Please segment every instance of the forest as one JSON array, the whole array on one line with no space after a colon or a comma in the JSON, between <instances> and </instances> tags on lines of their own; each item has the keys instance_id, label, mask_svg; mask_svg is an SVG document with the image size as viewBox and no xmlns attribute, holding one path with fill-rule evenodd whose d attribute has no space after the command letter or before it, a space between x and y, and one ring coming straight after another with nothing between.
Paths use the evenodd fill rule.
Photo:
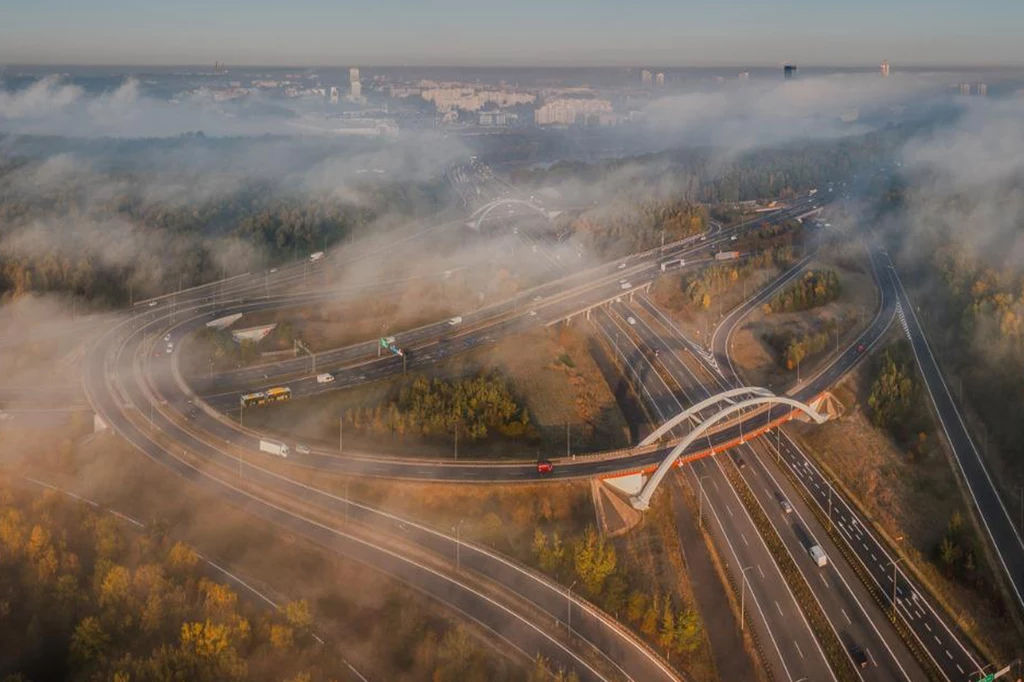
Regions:
<instances>
[{"instance_id":1,"label":"forest","mask_svg":"<svg viewBox=\"0 0 1024 682\"><path fill-rule=\"evenodd\" d=\"M482 373L474 377L452 380L417 375L402 383L396 395L384 403L347 410L344 415L345 423L360 431L380 435L392 435L400 438L410 434L425 437L452 436L458 431L459 437L468 441L481 440L497 434L509 438L533 437L535 433L531 426L529 413L515 398L507 381L496 373Z\"/></svg>"},{"instance_id":2,"label":"forest","mask_svg":"<svg viewBox=\"0 0 1024 682\"><path fill-rule=\"evenodd\" d=\"M662 276L656 282L654 289L656 300L674 310L693 309L710 309L718 297L730 291L757 270L776 267L783 267L793 262L793 249L789 246L782 245L765 249L754 254L740 262L735 261L728 264L711 265L689 274Z\"/></svg>"},{"instance_id":3,"label":"forest","mask_svg":"<svg viewBox=\"0 0 1024 682\"><path fill-rule=\"evenodd\" d=\"M33 292L66 292L108 305L120 305L153 295L297 258L363 234L376 227L435 213L448 204L447 187L439 176L433 180L338 178L344 189L310 187L240 168L197 171L186 164L175 170L175 155L211 153L229 143L191 139L186 142L169 140L159 151L167 157L166 168L146 142L125 142L92 162L72 161L67 153L17 156L0 151L0 296ZM132 145L143 145L145 155Z\"/></svg>"},{"instance_id":4,"label":"forest","mask_svg":"<svg viewBox=\"0 0 1024 682\"><path fill-rule=\"evenodd\" d=\"M203 562L192 548L171 539L165 527L156 523L143 533L130 533L116 517L88 509L58 494L28 495L0 482L0 632L0 671L11 681L52 680L211 680L271 679L304 682L333 679L342 662L332 648L318 645L313 637L311 609L304 601L291 602L279 612L254 610L227 585L210 578Z\"/></svg>"},{"instance_id":5,"label":"forest","mask_svg":"<svg viewBox=\"0 0 1024 682\"><path fill-rule=\"evenodd\" d=\"M541 570L564 583L574 580L579 584L582 594L599 605L606 611L620 617L668 655L681 655L695 650L701 643L703 635L699 614L692 608L675 602L670 595L663 595L656 589L652 595L645 585L630 585L627 575L618 565L618 559L614 545L592 526L588 526L583 535L570 542L563 542L556 530L549 535L539 528L535 532L532 548L533 556Z\"/></svg>"},{"instance_id":6,"label":"forest","mask_svg":"<svg viewBox=\"0 0 1024 682\"><path fill-rule=\"evenodd\" d=\"M800 312L824 305L836 300L841 293L841 289L837 273L833 269L809 270L788 286L763 307L766 314L784 312Z\"/></svg>"},{"instance_id":7,"label":"forest","mask_svg":"<svg viewBox=\"0 0 1024 682\"><path fill-rule=\"evenodd\" d=\"M560 161L544 168L519 169L512 173L513 184L537 187L576 183L602 188L602 194L608 197L620 189L617 177L629 177L631 186L645 188L670 188L682 200L707 204L719 204L770 197L783 198L815 188L825 183L848 180L862 166L876 166L917 129L917 124L907 124L833 140L806 140L725 157L717 150L706 148L688 148L630 157L609 159L596 162Z\"/></svg>"},{"instance_id":8,"label":"forest","mask_svg":"<svg viewBox=\"0 0 1024 682\"><path fill-rule=\"evenodd\" d=\"M303 599L286 604L278 611L233 590L191 547L172 538L168 525L155 520L143 530L130 527L126 521L53 491L30 491L0 476L0 652L0 678L7 682L29 682L45 680L190 682L270 679L276 682L312 682L349 679L341 648L314 636L314 608ZM560 672L541 657L526 665L489 650L473 632L398 590L382 596L383 604L370 615L354 611L350 615L368 620L358 646L370 646L368 657L399 676L392 679L438 682L574 682L576 674Z\"/></svg>"},{"instance_id":9,"label":"forest","mask_svg":"<svg viewBox=\"0 0 1024 682\"><path fill-rule=\"evenodd\" d=\"M677 199L657 199L649 198L621 201L586 211L574 218L567 220L566 230L591 253L604 258L612 258L650 249L659 246L662 242L669 243L705 231L707 219L706 209L702 206Z\"/></svg>"}]
</instances>

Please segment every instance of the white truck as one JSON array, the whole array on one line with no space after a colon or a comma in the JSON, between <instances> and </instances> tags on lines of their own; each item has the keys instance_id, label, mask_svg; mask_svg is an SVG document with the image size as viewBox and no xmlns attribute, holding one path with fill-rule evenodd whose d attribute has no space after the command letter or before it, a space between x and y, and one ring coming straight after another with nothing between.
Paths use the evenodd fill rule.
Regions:
<instances>
[{"instance_id":1,"label":"white truck","mask_svg":"<svg viewBox=\"0 0 1024 682\"><path fill-rule=\"evenodd\" d=\"M325 384L333 382L335 379L334 375L327 373L321 373L317 375L316 380L318 384Z\"/></svg>"},{"instance_id":2,"label":"white truck","mask_svg":"<svg viewBox=\"0 0 1024 682\"><path fill-rule=\"evenodd\" d=\"M452 326L455 326L459 324L464 320L461 316L456 316L449 319L448 324Z\"/></svg>"},{"instance_id":3,"label":"white truck","mask_svg":"<svg viewBox=\"0 0 1024 682\"><path fill-rule=\"evenodd\" d=\"M287 459L289 453L289 449L287 445L282 444L271 441L260 439L260 451L276 455Z\"/></svg>"},{"instance_id":4,"label":"white truck","mask_svg":"<svg viewBox=\"0 0 1024 682\"><path fill-rule=\"evenodd\" d=\"M817 565L817 566L822 567L826 566L828 562L826 554L820 545L815 544L809 547L808 552Z\"/></svg>"},{"instance_id":5,"label":"white truck","mask_svg":"<svg viewBox=\"0 0 1024 682\"><path fill-rule=\"evenodd\" d=\"M325 252L321 251L318 251L311 254L309 258L310 262L315 263L325 258Z\"/></svg>"}]
</instances>

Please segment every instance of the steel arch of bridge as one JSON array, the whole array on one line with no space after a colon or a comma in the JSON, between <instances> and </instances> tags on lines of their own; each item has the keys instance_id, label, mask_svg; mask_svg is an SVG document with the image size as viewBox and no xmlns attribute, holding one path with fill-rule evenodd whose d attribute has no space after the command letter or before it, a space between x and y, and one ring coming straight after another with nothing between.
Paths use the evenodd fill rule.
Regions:
<instances>
[{"instance_id":1,"label":"steel arch of bridge","mask_svg":"<svg viewBox=\"0 0 1024 682\"><path fill-rule=\"evenodd\" d=\"M686 449L694 442L705 434L710 427L736 413L748 408L766 404L783 404L802 411L818 424L824 423L828 418L802 402L783 396L777 396L763 389L747 389L737 389L744 390L749 394L756 390L764 393L757 393L752 397L737 403L733 403L708 418L703 420L676 445L664 459L638 494L631 497L630 502L636 510L644 510L648 508L653 494L665 476ZM691 408L666 424L676 419L680 421L691 416L681 417L687 412L694 413ZM729 398L723 398L717 402L729 400Z\"/></svg>"},{"instance_id":2,"label":"steel arch of bridge","mask_svg":"<svg viewBox=\"0 0 1024 682\"><path fill-rule=\"evenodd\" d=\"M668 420L640 442L639 447L655 443L664 435L680 424L697 415L702 411L707 408L720 403L735 404L735 399L743 396L764 397L774 396L772 392L766 389L757 387L744 387L728 390L708 398L692 406Z\"/></svg>"},{"instance_id":3,"label":"steel arch of bridge","mask_svg":"<svg viewBox=\"0 0 1024 682\"><path fill-rule=\"evenodd\" d=\"M542 208L526 200L518 199L500 199L486 205L477 210L471 217L470 225L475 229L479 230L482 223L493 210L503 205L522 205L527 207L547 219L550 219L549 214Z\"/></svg>"}]
</instances>

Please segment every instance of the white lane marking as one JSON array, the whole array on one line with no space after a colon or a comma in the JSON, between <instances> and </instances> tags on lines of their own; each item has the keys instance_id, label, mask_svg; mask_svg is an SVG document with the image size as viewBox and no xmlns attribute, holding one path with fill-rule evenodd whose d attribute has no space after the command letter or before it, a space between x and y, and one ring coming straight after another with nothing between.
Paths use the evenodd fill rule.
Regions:
<instances>
[{"instance_id":1,"label":"white lane marking","mask_svg":"<svg viewBox=\"0 0 1024 682\"><path fill-rule=\"evenodd\" d=\"M774 603L780 615L784 617L784 614L778 602L774 600Z\"/></svg>"},{"instance_id":2,"label":"white lane marking","mask_svg":"<svg viewBox=\"0 0 1024 682\"><path fill-rule=\"evenodd\" d=\"M741 538L746 546L749 546L749 544L744 534L742 532L741 534Z\"/></svg>"},{"instance_id":3,"label":"white lane marking","mask_svg":"<svg viewBox=\"0 0 1024 682\"><path fill-rule=\"evenodd\" d=\"M852 621L844 609L841 608L841 612L847 621L848 624L852 624Z\"/></svg>"},{"instance_id":4,"label":"white lane marking","mask_svg":"<svg viewBox=\"0 0 1024 682\"><path fill-rule=\"evenodd\" d=\"M794 645L798 653L803 660L804 656L804 655L796 640L794 640Z\"/></svg>"}]
</instances>

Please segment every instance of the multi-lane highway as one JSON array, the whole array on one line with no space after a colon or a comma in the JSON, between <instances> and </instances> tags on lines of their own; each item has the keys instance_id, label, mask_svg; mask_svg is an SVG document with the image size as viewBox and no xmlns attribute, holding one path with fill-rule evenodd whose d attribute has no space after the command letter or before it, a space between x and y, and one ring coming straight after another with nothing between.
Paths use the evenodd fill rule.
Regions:
<instances>
[{"instance_id":1,"label":"multi-lane highway","mask_svg":"<svg viewBox=\"0 0 1024 682\"><path fill-rule=\"evenodd\" d=\"M606 301L622 294L621 279L627 277L638 285L652 278L660 260L685 254L689 261L702 251L708 252L730 236L725 231L722 236L697 247L690 245L623 261L621 270L618 264L607 265L604 277L577 287L566 294L564 282L552 287L550 291L542 288L529 300L535 315L526 314L516 315L518 302L512 302L512 314L506 309L481 313L481 320L467 319L463 323L472 330L447 342L431 340L436 334L450 331L436 325L409 333L410 346L421 340L410 361L425 363L449 353L467 349L531 325L558 319L600 301ZM189 452L201 451L205 444L189 434L196 428L210 442L224 441L255 449L254 435L245 433L224 420L204 411L185 431L175 418L164 414L164 410L171 408L169 414L186 412L188 398L181 378L177 375L173 356L150 358L152 343L160 339L157 331L146 345L140 333L129 336L125 347L145 358L141 363L124 366L119 374L123 382L139 382L139 375L144 375L157 395L147 395L147 391L136 388L130 396L122 394L122 399L144 409L136 419L146 420L145 406L161 405L155 411L154 426L187 444ZM396 465L404 476L453 480L513 480L539 476L532 465L520 463L507 465L445 464L331 456L325 453L314 453L306 460L296 462L312 466L326 466L341 471L393 476ZM295 296L242 301L248 289L240 285L236 291L220 292L220 300L214 304L207 292L176 300L174 316L194 325L221 315L295 303ZM629 467L654 466L666 453L662 449L617 460L582 460L574 466L557 468L554 476L587 476ZM371 357L363 368L352 368L356 381L369 379L368 371L378 371L382 375L401 370L400 359L392 358L376 361ZM810 636L807 631L791 638L796 659L808 660L804 648L811 650L809 669L824 662L813 653L816 641L804 639L804 647L799 645L800 638ZM146 325L139 332L149 328L162 331L166 325L159 312L151 309L133 326ZM329 360L338 363L367 353L376 345L366 344L368 348L332 350L340 357ZM259 467L238 458L237 462L250 480ZM791 646L787 643L775 647L783 670L792 657L781 655L782 648ZM733 429L725 429L712 439L728 440L736 437ZM283 377L295 372L294 368L276 367L271 370ZM774 569L774 564L761 558L757 563L759 570ZM115 391L106 407L117 411ZM251 381L254 377L235 372L240 381ZM673 407L663 402L664 409L682 409L677 401ZM187 325L182 325L174 334L186 334ZM114 428L130 428L120 420ZM776 610L782 610L778 602L773 598ZM244 372L261 372L262 367ZM768 628L769 634L782 630ZM785 621L793 621L796 611ZM806 204L793 210L806 210ZM345 385L343 372L339 385ZM438 355L434 357L432 347L436 347ZM90 384L100 375L93 374ZM830 673L819 679L831 679ZM446 343L450 345L446 350L440 349ZM160 404L162 400L170 401L167 405ZM222 452L221 458L232 457ZM259 477L267 476L257 471Z\"/></svg>"},{"instance_id":2,"label":"multi-lane highway","mask_svg":"<svg viewBox=\"0 0 1024 682\"><path fill-rule=\"evenodd\" d=\"M589 680L609 680L608 675L590 665L575 650L534 623L533 619L454 577L338 527L325 525L283 502L261 497L251 486L282 493L332 512L335 517L386 525L402 534L404 539L446 556L454 556L457 542L462 566L474 569L557 620L571 608L574 632L611 667L633 680L674 680L678 678L659 658L607 617L556 585L481 548L423 526L329 494L262 468L259 463L228 452L210 434L194 432L159 408L147 415L132 407L159 403L141 366L149 360L143 334L130 334L125 326L111 329L88 356L85 386L91 402L108 424L145 454L177 474L257 516L401 579L470 617L531 658L538 653ZM140 329L163 329L159 320Z\"/></svg>"},{"instance_id":3,"label":"multi-lane highway","mask_svg":"<svg viewBox=\"0 0 1024 682\"><path fill-rule=\"evenodd\" d=\"M900 319L909 340L941 427L952 450L959 469L1008 585L1020 608L1024 608L1024 539L1001 496L990 472L967 429L962 415L948 387L917 317L917 309L907 294L887 253L881 253L879 257L884 271L891 281L891 285L900 303Z\"/></svg>"},{"instance_id":4,"label":"multi-lane highway","mask_svg":"<svg viewBox=\"0 0 1024 682\"><path fill-rule=\"evenodd\" d=\"M779 429L775 438L762 438L762 451L772 452L801 486L800 496L817 506L817 513L830 520L850 554L870 581L869 586L891 605L894 597L902 621L907 624L915 643L948 680L969 680L984 665L959 632L948 625L928 597L915 586L871 528L788 436ZM847 372L882 339L895 315L899 289L883 254L874 249L869 252L882 296L878 313L866 329L816 375L796 386L792 392L796 397L806 400L819 394ZM704 365L720 390L740 384L729 355L729 339L746 315L767 300L799 273L792 270L727 316L713 338L713 357L693 351L695 347L668 318L646 298L638 299L638 306L660 326L655 339L674 339L676 348L683 349ZM746 459L754 464L743 472L754 495L763 492L761 504L767 509L779 506L772 492L789 490L784 477L773 474L773 463L748 451ZM785 493L788 500L796 506L803 526L819 529L812 535L818 541L831 546L828 534L792 493ZM848 571L837 571L843 585L867 611L873 610L867 598L852 586L857 581ZM855 610L848 607L841 607L844 619ZM840 591L840 581L832 580L831 587ZM882 653L876 649L875 662L882 658ZM870 622L885 624L874 615ZM642 315L634 317L643 324ZM879 635L885 628L878 624ZM795 537L793 532L783 537Z\"/></svg>"}]
</instances>

